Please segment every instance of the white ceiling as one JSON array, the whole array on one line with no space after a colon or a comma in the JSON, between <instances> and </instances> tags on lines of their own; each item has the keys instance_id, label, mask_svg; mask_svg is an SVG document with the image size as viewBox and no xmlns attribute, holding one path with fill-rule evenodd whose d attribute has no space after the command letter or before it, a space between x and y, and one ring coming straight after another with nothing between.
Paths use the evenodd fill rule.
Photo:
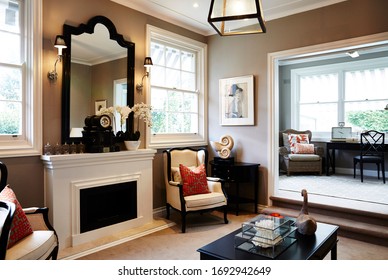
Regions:
<instances>
[{"instance_id":1,"label":"white ceiling","mask_svg":"<svg viewBox=\"0 0 388 280\"><path fill-rule=\"evenodd\" d=\"M210 4L210 0L110 0L112 1L128 7L153 16L193 31L206 36L216 34L215 30L210 26L207 20ZM347 0L262 0L263 12L264 19L267 21L307 11L345 1ZM195 3L199 7L193 7Z\"/></svg>"}]
</instances>

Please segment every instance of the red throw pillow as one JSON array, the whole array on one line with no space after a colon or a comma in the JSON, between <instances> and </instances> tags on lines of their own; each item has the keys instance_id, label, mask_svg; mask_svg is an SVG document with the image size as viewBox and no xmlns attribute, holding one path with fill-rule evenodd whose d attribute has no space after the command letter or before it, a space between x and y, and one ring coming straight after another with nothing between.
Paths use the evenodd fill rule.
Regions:
<instances>
[{"instance_id":1,"label":"red throw pillow","mask_svg":"<svg viewBox=\"0 0 388 280\"><path fill-rule=\"evenodd\" d=\"M288 139L290 146L291 153L294 154L295 152L295 145L296 143L309 144L309 140L308 136L310 135L306 134L289 134L288 137Z\"/></svg>"},{"instance_id":2,"label":"red throw pillow","mask_svg":"<svg viewBox=\"0 0 388 280\"><path fill-rule=\"evenodd\" d=\"M14 216L12 222L10 232L10 236L8 242L8 248L12 247L16 242L25 237L33 233L32 227L25 214L18 200L17 199L15 194L12 189L7 186L0 192L0 200L6 201L14 203L16 208Z\"/></svg>"},{"instance_id":3,"label":"red throw pillow","mask_svg":"<svg viewBox=\"0 0 388 280\"><path fill-rule=\"evenodd\" d=\"M210 193L208 186L207 181L206 173L204 164L202 164L196 168L192 170L184 165L180 164L179 167L183 183L183 195L186 196L198 194L201 194Z\"/></svg>"}]
</instances>

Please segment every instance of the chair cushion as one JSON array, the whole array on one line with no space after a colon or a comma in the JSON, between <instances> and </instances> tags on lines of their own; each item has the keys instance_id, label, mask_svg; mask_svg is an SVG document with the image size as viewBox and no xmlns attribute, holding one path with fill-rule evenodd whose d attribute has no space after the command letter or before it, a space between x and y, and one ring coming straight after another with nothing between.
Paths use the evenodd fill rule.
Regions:
<instances>
[{"instance_id":1,"label":"chair cushion","mask_svg":"<svg viewBox=\"0 0 388 280\"><path fill-rule=\"evenodd\" d=\"M290 145L290 150L293 155L295 152L295 147L296 143L309 144L309 135L307 134L289 134L288 137L288 141Z\"/></svg>"},{"instance_id":2,"label":"chair cushion","mask_svg":"<svg viewBox=\"0 0 388 280\"><path fill-rule=\"evenodd\" d=\"M199 194L209 193L210 191L208 187L207 182L206 172L204 164L202 164L196 168L192 170L180 163L179 167L183 183L183 196L185 196Z\"/></svg>"},{"instance_id":3,"label":"chair cushion","mask_svg":"<svg viewBox=\"0 0 388 280\"><path fill-rule=\"evenodd\" d=\"M7 250L6 255L6 259L11 260L29 260L46 259L53 249L57 246L56 237L53 231L43 231L35 231L15 244L15 245Z\"/></svg>"},{"instance_id":4,"label":"chair cushion","mask_svg":"<svg viewBox=\"0 0 388 280\"><path fill-rule=\"evenodd\" d=\"M289 154L289 160L292 161L308 162L309 161L318 161L320 160L320 156L319 155L311 154Z\"/></svg>"},{"instance_id":5,"label":"chair cushion","mask_svg":"<svg viewBox=\"0 0 388 280\"><path fill-rule=\"evenodd\" d=\"M0 193L0 200L11 202L15 204L16 208L14 216L12 221L9 239L8 242L8 248L12 247L17 241L29 235L33 232L31 225L26 216L18 200L17 199L15 194L12 189L7 185Z\"/></svg>"},{"instance_id":6,"label":"chair cushion","mask_svg":"<svg viewBox=\"0 0 388 280\"><path fill-rule=\"evenodd\" d=\"M310 144L296 143L295 145L295 149L294 153L297 154L314 154L314 144Z\"/></svg>"},{"instance_id":7,"label":"chair cushion","mask_svg":"<svg viewBox=\"0 0 388 280\"><path fill-rule=\"evenodd\" d=\"M225 196L221 193L215 192L211 192L213 193L204 194L200 194L188 196L185 197L186 205L188 208L205 207L211 205L216 205L214 204L225 202Z\"/></svg>"}]
</instances>

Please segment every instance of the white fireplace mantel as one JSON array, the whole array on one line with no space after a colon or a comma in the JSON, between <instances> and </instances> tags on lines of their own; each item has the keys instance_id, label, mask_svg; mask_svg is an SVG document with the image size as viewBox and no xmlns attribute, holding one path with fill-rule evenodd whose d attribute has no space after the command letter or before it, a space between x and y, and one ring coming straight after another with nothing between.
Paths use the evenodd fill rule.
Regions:
<instances>
[{"instance_id":1,"label":"white fireplace mantel","mask_svg":"<svg viewBox=\"0 0 388 280\"><path fill-rule=\"evenodd\" d=\"M156 150L150 149L140 149L136 151L125 151L106 153L93 153L58 155L45 155L41 156L45 169L45 203L49 209L50 219L58 235L59 239L60 249L70 247L87 242L122 231L141 226L152 221L153 205L153 200L152 163ZM79 191L83 188L103 186L127 181L137 181L137 218L125 222L82 233L79 230Z\"/></svg>"}]
</instances>

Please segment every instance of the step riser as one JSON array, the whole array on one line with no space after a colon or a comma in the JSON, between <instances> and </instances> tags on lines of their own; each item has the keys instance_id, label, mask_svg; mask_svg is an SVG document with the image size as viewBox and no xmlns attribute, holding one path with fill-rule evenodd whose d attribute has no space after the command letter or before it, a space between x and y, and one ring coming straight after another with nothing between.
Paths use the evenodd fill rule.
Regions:
<instances>
[{"instance_id":1,"label":"step riser","mask_svg":"<svg viewBox=\"0 0 388 280\"><path fill-rule=\"evenodd\" d=\"M361 211L350 211L347 209L340 210L342 209L337 208L333 210L329 209L328 208L324 209L320 207L316 207L315 208L313 204L309 204L308 210L310 214L317 214L334 217L357 221L357 222L361 222L368 223L374 225L384 226L388 227L388 215L385 217L381 215L375 215L372 213L368 213ZM273 206L284 208L294 209L295 210L300 211L302 204L298 202L286 201L288 202L282 201L273 200Z\"/></svg>"}]
</instances>

